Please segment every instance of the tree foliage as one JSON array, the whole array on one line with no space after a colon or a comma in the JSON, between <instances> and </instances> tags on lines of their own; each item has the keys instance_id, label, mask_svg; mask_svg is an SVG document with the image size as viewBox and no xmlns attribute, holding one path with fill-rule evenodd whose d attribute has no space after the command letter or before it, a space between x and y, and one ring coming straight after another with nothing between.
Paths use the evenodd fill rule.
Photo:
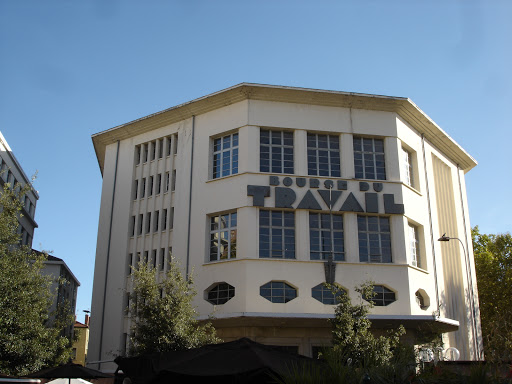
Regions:
<instances>
[{"instance_id":1,"label":"tree foliage","mask_svg":"<svg viewBox=\"0 0 512 384\"><path fill-rule=\"evenodd\" d=\"M372 299L375 295L372 282L368 282L354 288L361 296L361 301L357 304L353 304L347 294L339 288L333 287L336 295L339 291L338 303L335 309L335 317L331 321L333 328L333 350L350 359L351 364L366 366L380 366L389 363L393 358L393 352L400 343L400 336L406 333L402 325L396 330L392 331L387 335L375 336L371 331L371 322L368 318L368 313L374 305ZM363 301L363 297L369 301L366 305Z\"/></svg>"},{"instance_id":2,"label":"tree foliage","mask_svg":"<svg viewBox=\"0 0 512 384\"><path fill-rule=\"evenodd\" d=\"M481 234L477 226L472 229L473 246L478 287L481 320L486 360L495 362L512 359L512 237L510 233L494 235Z\"/></svg>"},{"instance_id":3,"label":"tree foliage","mask_svg":"<svg viewBox=\"0 0 512 384\"><path fill-rule=\"evenodd\" d=\"M43 263L46 259L46 254L34 254L28 246L19 246L20 236L17 232L18 220L22 206L21 199L31 186L28 185L21 189L19 185L11 191L9 183L5 183L0 195L0 352L0 373L10 375L22 375L39 370L44 367L64 362L70 357L71 352L69 339L61 335L62 326L68 319L58 316L53 324L49 324L51 316L49 312L54 294L51 290L52 281L51 277L41 274Z\"/></svg>"},{"instance_id":4,"label":"tree foliage","mask_svg":"<svg viewBox=\"0 0 512 384\"><path fill-rule=\"evenodd\" d=\"M133 291L130 295L130 306L129 310L132 320L130 355L134 355L143 353L162 352L195 348L203 345L220 342L211 323L201 324L196 320L197 312L192 305L192 301L196 293L191 275L187 279L182 275L179 265L172 258L165 277L161 282L157 281L156 270L146 263L140 262L137 269L133 268Z\"/></svg>"}]
</instances>

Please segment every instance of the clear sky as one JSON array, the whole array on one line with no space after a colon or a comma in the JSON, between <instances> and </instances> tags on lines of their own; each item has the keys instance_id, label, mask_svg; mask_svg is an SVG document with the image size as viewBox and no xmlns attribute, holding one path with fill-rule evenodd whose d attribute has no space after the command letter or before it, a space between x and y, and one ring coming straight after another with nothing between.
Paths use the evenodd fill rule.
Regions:
<instances>
[{"instance_id":1,"label":"clear sky","mask_svg":"<svg viewBox=\"0 0 512 384\"><path fill-rule=\"evenodd\" d=\"M466 175L471 225L478 225L484 233L510 232L512 227L511 170L512 134L510 113L512 108L512 2L503 0L422 1L418 0L254 1L193 0L175 1L84 0L80 1L0 0L0 129L27 174L39 173L35 186L40 195L36 211L37 228L32 247L49 251L66 262L82 284L78 292L77 315L83 320L82 310L90 308L102 179L90 135L129 121L243 82L249 82L408 97L480 163Z\"/></svg>"}]
</instances>

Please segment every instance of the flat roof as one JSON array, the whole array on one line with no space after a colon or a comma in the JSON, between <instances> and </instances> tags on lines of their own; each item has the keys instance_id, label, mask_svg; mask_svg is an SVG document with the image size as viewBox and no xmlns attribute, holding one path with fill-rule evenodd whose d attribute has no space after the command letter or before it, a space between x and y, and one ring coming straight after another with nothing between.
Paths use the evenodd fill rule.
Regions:
<instances>
[{"instance_id":1,"label":"flat roof","mask_svg":"<svg viewBox=\"0 0 512 384\"><path fill-rule=\"evenodd\" d=\"M104 161L106 146L120 140L128 138L229 105L248 99L314 105L394 112L402 118L441 151L455 162L466 172L477 165L476 160L470 155L415 104L409 98L346 92L249 83L242 83L234 86L155 113L92 135L92 139L101 172L103 173Z\"/></svg>"}]
</instances>

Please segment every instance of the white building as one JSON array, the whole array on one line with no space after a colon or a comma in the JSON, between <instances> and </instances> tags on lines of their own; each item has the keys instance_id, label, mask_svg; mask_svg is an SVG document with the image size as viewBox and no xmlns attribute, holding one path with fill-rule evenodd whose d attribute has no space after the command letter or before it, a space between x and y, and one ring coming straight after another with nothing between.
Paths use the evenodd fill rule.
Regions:
<instances>
[{"instance_id":1,"label":"white building","mask_svg":"<svg viewBox=\"0 0 512 384\"><path fill-rule=\"evenodd\" d=\"M5 183L9 183L11 188L15 188L18 183L21 186L31 182L18 162L11 149L1 132L0 133L0 188L3 188ZM31 246L35 230L38 226L35 220L35 210L37 202L39 198L38 192L32 188L24 195L24 203L19 221L18 233L21 235L21 244Z\"/></svg>"},{"instance_id":2,"label":"white building","mask_svg":"<svg viewBox=\"0 0 512 384\"><path fill-rule=\"evenodd\" d=\"M125 352L130 323L126 313L126 293L130 288L129 266L141 258L151 261L163 276L169 251L178 259L186 272L194 271L198 294L195 303L203 319L214 312L218 334L226 341L245 336L264 343L289 347L309 356L315 348L329 343L331 336L327 319L333 316L332 296L321 288L327 277L325 262L333 249L335 263L334 280L356 300L355 286L372 279L379 294L371 318L378 329L403 323L410 335L430 324L444 331L445 347L458 347L463 359L479 359L482 352L477 295L464 176L477 162L407 98L252 84L241 84L97 134L92 137L103 179L93 294L89 361L105 361ZM115 368L114 363L97 365L107 371ZM437 242L444 233L455 241ZM332 221L328 210L332 200Z\"/></svg>"}]
</instances>

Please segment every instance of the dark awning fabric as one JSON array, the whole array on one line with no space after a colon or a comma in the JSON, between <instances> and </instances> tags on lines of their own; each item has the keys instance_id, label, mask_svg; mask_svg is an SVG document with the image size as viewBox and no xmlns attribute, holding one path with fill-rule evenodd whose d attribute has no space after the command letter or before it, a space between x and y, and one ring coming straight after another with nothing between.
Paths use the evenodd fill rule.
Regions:
<instances>
[{"instance_id":1,"label":"dark awning fabric","mask_svg":"<svg viewBox=\"0 0 512 384\"><path fill-rule=\"evenodd\" d=\"M278 375L296 367L311 364L323 364L317 360L295 354L284 352L272 347L257 343L245 337L236 341L225 343L208 345L200 348L156 354L151 354L128 358L118 357L115 361L123 372L131 379L133 384L156 384L189 382L191 378L208 378L208 382L239 383L256 383L273 382L268 374Z\"/></svg>"}]
</instances>

